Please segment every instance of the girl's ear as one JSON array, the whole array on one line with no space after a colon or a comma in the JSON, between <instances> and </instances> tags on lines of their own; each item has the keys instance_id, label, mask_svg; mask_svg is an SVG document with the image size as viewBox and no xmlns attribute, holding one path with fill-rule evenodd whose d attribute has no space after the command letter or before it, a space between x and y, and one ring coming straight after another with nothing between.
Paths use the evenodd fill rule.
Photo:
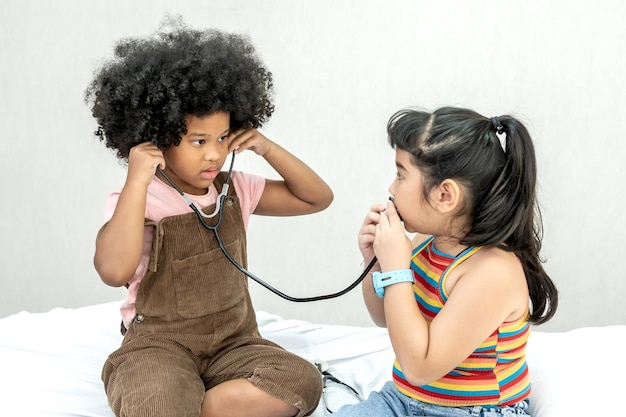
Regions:
<instances>
[{"instance_id":1,"label":"girl's ear","mask_svg":"<svg viewBox=\"0 0 626 417\"><path fill-rule=\"evenodd\" d=\"M463 199L462 189L456 181L451 179L446 179L438 185L434 191L435 192L434 199L435 206L440 213L454 213L462 204L462 197Z\"/></svg>"}]
</instances>

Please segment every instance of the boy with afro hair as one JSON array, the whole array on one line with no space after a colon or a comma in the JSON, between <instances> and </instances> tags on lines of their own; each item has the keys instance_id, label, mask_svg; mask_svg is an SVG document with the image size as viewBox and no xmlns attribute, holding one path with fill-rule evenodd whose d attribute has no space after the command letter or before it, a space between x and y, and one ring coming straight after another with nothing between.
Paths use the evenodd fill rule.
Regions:
<instances>
[{"instance_id":1,"label":"boy with afro hair","mask_svg":"<svg viewBox=\"0 0 626 417\"><path fill-rule=\"evenodd\" d=\"M272 75L264 66L247 37L214 30L192 30L179 23L162 28L154 36L121 40L116 46L115 57L101 67L86 91L86 99L99 126L96 135L128 165L125 185L107 198L104 224L97 236L94 265L102 280L108 285L128 288L127 300L121 305L123 343L107 360L101 373L110 406L117 417L197 416L304 416L313 413L323 389L319 371L310 363L260 336L245 276L223 256L212 232L201 226L195 214L173 185L206 214L214 212L219 192L227 179L222 169L228 154L251 150L266 160L282 179L277 181L237 171L232 172L232 184L222 208L220 230L224 246L235 260L246 268L246 228L250 214L283 216L310 214L327 208L334 197L330 188L310 167L257 130L272 116Z\"/></svg>"}]
</instances>

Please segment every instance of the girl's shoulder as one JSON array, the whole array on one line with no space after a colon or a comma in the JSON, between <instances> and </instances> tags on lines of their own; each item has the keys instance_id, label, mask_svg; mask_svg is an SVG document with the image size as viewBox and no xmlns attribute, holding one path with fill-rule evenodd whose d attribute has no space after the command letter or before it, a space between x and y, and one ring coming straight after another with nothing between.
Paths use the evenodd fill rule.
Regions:
<instances>
[{"instance_id":1,"label":"girl's shoulder","mask_svg":"<svg viewBox=\"0 0 626 417\"><path fill-rule=\"evenodd\" d=\"M497 247L481 247L479 251L476 254L475 260L483 264L489 264L493 265L497 264L501 266L517 266L521 267L521 263L519 259L516 254L512 251L507 250L503 248Z\"/></svg>"},{"instance_id":2,"label":"girl's shoulder","mask_svg":"<svg viewBox=\"0 0 626 417\"><path fill-rule=\"evenodd\" d=\"M519 317L528 304L528 288L522 263L514 253L501 248L493 247L482 247L454 269L446 281L446 289L449 294L453 293L456 285L463 280L465 289L475 288L486 294L489 292L493 295L510 300L512 304L516 306L510 317Z\"/></svg>"},{"instance_id":3,"label":"girl's shoulder","mask_svg":"<svg viewBox=\"0 0 626 417\"><path fill-rule=\"evenodd\" d=\"M508 276L519 276L524 277L523 267L521 262L514 252L496 247L481 247L464 261L462 265L459 265L459 271L467 275L476 275L485 278L502 276L504 274Z\"/></svg>"}]
</instances>

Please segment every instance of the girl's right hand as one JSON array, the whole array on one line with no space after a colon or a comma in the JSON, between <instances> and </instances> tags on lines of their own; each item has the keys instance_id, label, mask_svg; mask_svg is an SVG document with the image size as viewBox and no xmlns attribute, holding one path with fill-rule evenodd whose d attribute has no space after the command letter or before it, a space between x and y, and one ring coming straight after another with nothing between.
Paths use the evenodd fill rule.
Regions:
<instances>
[{"instance_id":1,"label":"girl's right hand","mask_svg":"<svg viewBox=\"0 0 626 417\"><path fill-rule=\"evenodd\" d=\"M366 266L373 258L375 256L373 246L376 233L376 226L380 223L381 214L386 210L386 206L381 204L376 204L371 207L362 225L358 235L358 244Z\"/></svg>"},{"instance_id":2,"label":"girl's right hand","mask_svg":"<svg viewBox=\"0 0 626 417\"><path fill-rule=\"evenodd\" d=\"M165 169L165 162L162 151L155 145L150 142L145 142L131 148L128 160L127 183L136 183L146 187L151 183L157 167Z\"/></svg>"}]
</instances>

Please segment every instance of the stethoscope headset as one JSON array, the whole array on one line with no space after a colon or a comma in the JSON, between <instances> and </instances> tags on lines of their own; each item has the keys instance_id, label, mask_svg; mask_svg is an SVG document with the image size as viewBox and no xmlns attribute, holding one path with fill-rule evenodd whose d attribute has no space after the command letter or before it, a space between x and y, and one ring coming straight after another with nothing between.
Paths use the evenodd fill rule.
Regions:
<instances>
[{"instance_id":1,"label":"stethoscope headset","mask_svg":"<svg viewBox=\"0 0 626 417\"><path fill-rule=\"evenodd\" d=\"M280 297L291 302L309 302L325 300L339 297L349 292L359 285L368 274L377 261L376 256L371 260L362 273L351 285L342 290L335 293L310 297L292 297L280 291L258 277L246 269L233 259L226 249L220 237L218 229L222 222L223 212L222 208L225 197L226 198L230 184L230 179L233 168L235 156L235 152L233 151L227 176L221 191L217 197L215 211L211 214L205 214L195 203L191 201L177 185L157 166L158 173L178 192L193 211L194 211L203 227L213 232L217 242L221 251L231 264L247 276L259 284ZM214 217L218 216L217 222L214 226L208 225L205 219Z\"/></svg>"}]
</instances>

